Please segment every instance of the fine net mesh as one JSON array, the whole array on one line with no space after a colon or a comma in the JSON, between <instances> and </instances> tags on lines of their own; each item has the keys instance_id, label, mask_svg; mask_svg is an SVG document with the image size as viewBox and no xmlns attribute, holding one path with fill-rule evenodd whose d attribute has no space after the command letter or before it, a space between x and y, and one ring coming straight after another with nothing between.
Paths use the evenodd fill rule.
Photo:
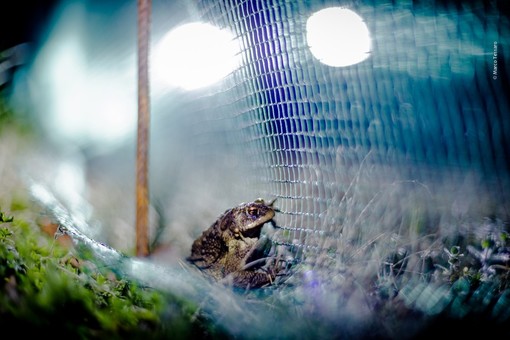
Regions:
<instances>
[{"instance_id":1,"label":"fine net mesh","mask_svg":"<svg viewBox=\"0 0 510 340\"><path fill-rule=\"evenodd\" d=\"M409 1L389 2L273 1L199 1L199 8L205 20L233 32L241 48L242 65L218 87L193 102L188 109L192 152L195 158L204 160L209 168L222 167L240 176L241 182L232 181L229 186L242 195L277 197L279 232L273 238L278 243L290 246L298 259L308 252L322 252L325 248L339 250L337 242L364 243L385 232L410 233L414 223L427 223L438 227L446 223L422 221L428 219L490 216L507 213L507 194L497 188L507 185L509 136L506 57L508 22L498 9L480 2L444 5L418 4ZM310 52L306 39L306 20L316 11L331 6L344 6L358 13L368 26L372 41L371 55L366 61L350 67L331 67L320 63ZM496 43L499 62L498 79L493 79L493 58Z\"/></svg>"},{"instance_id":2,"label":"fine net mesh","mask_svg":"<svg viewBox=\"0 0 510 340\"><path fill-rule=\"evenodd\" d=\"M447 313L457 319L478 320L481 315L504 325L510 318L509 156L510 136L508 64L509 24L503 1L372 1L200 0L186 7L198 19L231 32L239 48L240 66L217 84L202 90L152 95L151 130L151 248L169 244L172 263L164 263L168 271L136 259L128 259L107 248L105 258L108 264L151 285L179 293L187 298L199 300L201 307L235 336L283 338L351 338L356 336L400 338L412 337L422 317ZM227 289L206 282L181 260L190 254L191 243L227 209L259 197L276 202L275 228L267 225L263 231L274 245L267 255L279 258L283 272L267 290L245 292L241 301ZM135 233L129 220L134 220L132 177L128 174L131 158L113 153L87 160L89 195L96 215L105 224L92 231L72 221L62 211L60 223L77 235L88 232L93 247L101 248L101 241L120 251L132 249ZM306 25L312 13L337 5L358 13L370 31L371 49L368 59L348 67L331 67L316 59L308 47ZM154 26L170 20L171 12L154 11ZM455 335L468 334L475 323L455 327ZM46 205L59 207L46 194L37 194ZM368 333L357 332L368 324ZM159 258L155 250L149 260Z\"/></svg>"},{"instance_id":3,"label":"fine net mesh","mask_svg":"<svg viewBox=\"0 0 510 340\"><path fill-rule=\"evenodd\" d=\"M216 86L193 97L177 117L174 136L179 140L178 154L182 163L190 162L192 171L180 173L182 183L194 183L203 197L205 190L220 199L213 201L217 214L242 199L277 198L277 228L269 234L282 259L297 270L286 282L305 290L319 287L324 292L319 299L314 295L313 302L325 310L348 302L352 294L369 295L376 285L378 295L389 297L399 294L406 304L431 313L441 312L452 299L443 283L456 278L440 279L441 273L454 275L462 257L470 252L472 259L480 248L469 251L462 242L469 239L485 240L507 232L510 131L507 62L509 29L508 20L498 2L334 1L203 1L197 3L201 19L233 33L240 47L241 66ZM331 67L323 64L311 54L306 38L306 21L314 12L333 5L351 9L362 17L370 32L372 45L370 57L361 63L347 67ZM488 307L494 308L493 292L485 294ZM187 230L191 241L204 227ZM509 302L501 298L494 314Z\"/></svg>"}]
</instances>

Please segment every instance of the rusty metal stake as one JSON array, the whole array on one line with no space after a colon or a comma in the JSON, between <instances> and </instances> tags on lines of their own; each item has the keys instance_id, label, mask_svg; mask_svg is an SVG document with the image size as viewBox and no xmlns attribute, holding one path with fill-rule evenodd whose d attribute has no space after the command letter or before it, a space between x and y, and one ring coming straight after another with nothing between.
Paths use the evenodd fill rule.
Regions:
<instances>
[{"instance_id":1,"label":"rusty metal stake","mask_svg":"<svg viewBox=\"0 0 510 340\"><path fill-rule=\"evenodd\" d=\"M151 0L138 0L138 120L137 143L136 174L136 255L142 257L149 255L148 227L149 223L149 185L148 181L149 143L150 112L149 75L148 59L149 53L151 5Z\"/></svg>"}]
</instances>

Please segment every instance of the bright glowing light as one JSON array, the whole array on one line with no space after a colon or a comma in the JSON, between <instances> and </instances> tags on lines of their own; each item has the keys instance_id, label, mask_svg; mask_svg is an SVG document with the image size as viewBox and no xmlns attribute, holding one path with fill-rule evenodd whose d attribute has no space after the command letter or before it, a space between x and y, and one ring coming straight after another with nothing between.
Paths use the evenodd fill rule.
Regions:
<instances>
[{"instance_id":1,"label":"bright glowing light","mask_svg":"<svg viewBox=\"0 0 510 340\"><path fill-rule=\"evenodd\" d=\"M136 125L136 101L133 89L127 90L132 83L125 82L116 72L107 70L90 70L81 56L84 54L83 47L77 42L71 39L67 41L61 41L61 45L55 46L53 59L46 64L49 77L53 81L51 90L52 100L52 116L49 122L60 135L79 143L102 142L114 142L118 141L133 131Z\"/></svg>"},{"instance_id":2,"label":"bright glowing light","mask_svg":"<svg viewBox=\"0 0 510 340\"><path fill-rule=\"evenodd\" d=\"M369 30L359 15L350 10L338 7L330 7L314 13L307 21L306 27L307 33L307 41L310 48L311 52L318 60L327 65L335 67L342 67L356 64L368 58L371 46Z\"/></svg>"},{"instance_id":3,"label":"bright glowing light","mask_svg":"<svg viewBox=\"0 0 510 340\"><path fill-rule=\"evenodd\" d=\"M154 78L159 78L168 85L180 87L189 90L196 89L214 84L233 71L238 65L238 48L230 33L205 23L191 23L180 26L169 32L160 42L156 48L152 62L152 73Z\"/></svg>"},{"instance_id":4,"label":"bright glowing light","mask_svg":"<svg viewBox=\"0 0 510 340\"><path fill-rule=\"evenodd\" d=\"M40 52L36 60L33 70L36 74L36 78L45 86L39 86L44 99L40 103L38 111L45 115L43 122L51 133L50 136L62 142L62 138L77 144L89 146L100 143L101 147L113 146L131 134L136 127L136 105L135 78L117 64L118 68L91 65L85 58L86 52L82 38L71 26L61 26L68 28L61 30L53 36Z\"/></svg>"}]
</instances>

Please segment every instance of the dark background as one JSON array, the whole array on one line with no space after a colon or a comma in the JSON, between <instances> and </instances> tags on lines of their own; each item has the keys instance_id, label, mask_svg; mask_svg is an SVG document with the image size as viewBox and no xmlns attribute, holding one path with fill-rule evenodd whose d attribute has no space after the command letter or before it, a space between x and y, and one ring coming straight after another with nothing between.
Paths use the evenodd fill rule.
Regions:
<instances>
[{"instance_id":1,"label":"dark background","mask_svg":"<svg viewBox=\"0 0 510 340\"><path fill-rule=\"evenodd\" d=\"M43 29L49 22L52 12L61 1L55 0L33 0L31 1L14 1L4 2L1 6L0 13L0 51L3 51L21 43L36 43L40 40Z\"/></svg>"},{"instance_id":2,"label":"dark background","mask_svg":"<svg viewBox=\"0 0 510 340\"><path fill-rule=\"evenodd\" d=\"M0 52L21 43L27 42L36 43L41 39L42 30L49 22L52 12L61 1L57 0L27 0L23 1L11 1L2 3L0 10ZM504 15L510 15L510 1L506 0L486 0L484 2L487 7L495 6ZM437 0L435 3L459 6L470 1L464 0ZM413 3L417 6L424 4L429 4L435 2L428 0L415 0Z\"/></svg>"}]
</instances>

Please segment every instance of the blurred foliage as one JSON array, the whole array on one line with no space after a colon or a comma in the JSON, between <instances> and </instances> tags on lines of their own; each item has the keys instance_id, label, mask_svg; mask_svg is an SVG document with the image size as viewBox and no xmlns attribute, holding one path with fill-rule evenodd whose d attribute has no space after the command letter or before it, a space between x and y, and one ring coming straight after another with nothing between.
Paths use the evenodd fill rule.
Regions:
<instances>
[{"instance_id":1,"label":"blurred foliage","mask_svg":"<svg viewBox=\"0 0 510 340\"><path fill-rule=\"evenodd\" d=\"M21 134L26 135L35 131L30 120L26 115L22 115L16 112L9 106L4 94L0 90L0 134L4 133L8 129Z\"/></svg>"},{"instance_id":2,"label":"blurred foliage","mask_svg":"<svg viewBox=\"0 0 510 340\"><path fill-rule=\"evenodd\" d=\"M481 329L488 336L510 336L508 325L510 318L510 258L509 223L489 218L474 228L475 232L471 233L465 231L451 240L443 239L441 243L442 251L433 251L432 248L424 252L414 254L401 247L398 252L390 254L383 263L374 291L376 309L380 312L381 319L407 314L420 318L427 318L427 326L423 328L420 337L425 338L439 334L446 336L452 335L461 338ZM412 261L413 257L418 259L419 267L406 268L407 263Z\"/></svg>"},{"instance_id":3,"label":"blurred foliage","mask_svg":"<svg viewBox=\"0 0 510 340\"><path fill-rule=\"evenodd\" d=\"M13 111L8 108L4 98L3 97L1 91L0 94L0 130L3 126L7 125L10 125L11 123L14 119L14 115Z\"/></svg>"},{"instance_id":4,"label":"blurred foliage","mask_svg":"<svg viewBox=\"0 0 510 340\"><path fill-rule=\"evenodd\" d=\"M3 219L0 224L0 327L4 332L11 331L17 336L33 334L55 336L59 338L94 338L125 339L144 338L149 339L170 338L212 338L219 337L219 332L195 315L197 306L164 293L145 287L140 287L136 283L118 277L112 272L104 268L100 270L84 260L76 258L70 249L44 233L36 223L16 218L2 212Z\"/></svg>"}]
</instances>

